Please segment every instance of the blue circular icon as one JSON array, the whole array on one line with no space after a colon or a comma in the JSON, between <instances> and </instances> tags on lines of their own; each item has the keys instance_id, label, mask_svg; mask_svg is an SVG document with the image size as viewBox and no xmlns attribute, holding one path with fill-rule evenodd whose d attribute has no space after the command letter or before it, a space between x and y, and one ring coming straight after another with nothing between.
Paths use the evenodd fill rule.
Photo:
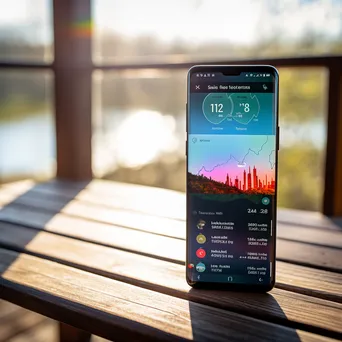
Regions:
<instances>
[{"instance_id":1,"label":"blue circular icon","mask_svg":"<svg viewBox=\"0 0 342 342\"><path fill-rule=\"evenodd\" d=\"M268 197L264 197L263 199L262 197L262 204L267 205L270 203L270 199Z\"/></svg>"},{"instance_id":2,"label":"blue circular icon","mask_svg":"<svg viewBox=\"0 0 342 342\"><path fill-rule=\"evenodd\" d=\"M206 268L204 263L201 263L201 262L196 265L196 270L199 272L204 272Z\"/></svg>"}]
</instances>

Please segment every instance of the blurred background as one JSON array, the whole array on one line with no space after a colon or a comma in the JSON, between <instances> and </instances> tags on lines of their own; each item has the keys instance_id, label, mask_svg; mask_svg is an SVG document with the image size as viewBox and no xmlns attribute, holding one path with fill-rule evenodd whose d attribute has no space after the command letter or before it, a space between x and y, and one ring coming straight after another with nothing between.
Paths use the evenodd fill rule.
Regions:
<instances>
[{"instance_id":1,"label":"blurred background","mask_svg":"<svg viewBox=\"0 0 342 342\"><path fill-rule=\"evenodd\" d=\"M185 191L185 166L184 151L185 129L186 69L168 67L168 63L286 57L342 54L342 0L260 0L218 1L200 0L145 1L127 0L92 0L94 34L92 45L93 62L97 65L116 64L135 64L137 69L121 70L94 70L93 75L93 139L93 170L95 177ZM280 68L280 107L281 145L279 165L279 205L284 207L318 211L322 207L326 134L327 90L328 73L325 68L298 67L294 68ZM31 177L41 180L52 178L55 174L55 137L53 93L53 73L48 70L28 70L0 69L0 183ZM52 0L0 0L0 61L17 61L51 64L54 54ZM164 69L143 68L150 63L164 63Z\"/></svg>"}]
</instances>

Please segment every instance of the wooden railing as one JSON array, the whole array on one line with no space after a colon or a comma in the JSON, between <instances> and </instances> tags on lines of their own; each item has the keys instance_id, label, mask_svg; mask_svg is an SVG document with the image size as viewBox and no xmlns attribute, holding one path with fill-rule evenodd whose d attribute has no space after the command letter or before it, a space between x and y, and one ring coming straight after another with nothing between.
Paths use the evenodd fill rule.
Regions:
<instances>
[{"instance_id":1,"label":"wooden railing","mask_svg":"<svg viewBox=\"0 0 342 342\"><path fill-rule=\"evenodd\" d=\"M51 69L54 73L54 88L57 158L57 177L78 180L87 180L92 178L91 147L92 128L91 123L91 100L92 74L93 70L156 69L187 69L196 64L269 64L278 67L324 67L329 71L327 121L327 134L324 191L322 212L327 215L342 215L342 56L310 56L283 58L204 61L196 61L181 63L93 65L92 61L91 44L91 34L81 34L74 30L75 22L91 22L91 0L60 1L54 0L54 44L55 55L54 62L50 65L44 64L0 62L0 69L14 68L27 69Z\"/></svg>"}]
</instances>

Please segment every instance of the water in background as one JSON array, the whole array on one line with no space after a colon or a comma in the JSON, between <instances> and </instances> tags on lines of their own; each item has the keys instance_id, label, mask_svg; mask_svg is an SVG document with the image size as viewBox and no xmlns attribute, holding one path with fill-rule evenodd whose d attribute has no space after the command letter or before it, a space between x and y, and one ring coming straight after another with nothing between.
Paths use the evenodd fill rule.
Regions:
<instances>
[{"instance_id":1,"label":"water in background","mask_svg":"<svg viewBox=\"0 0 342 342\"><path fill-rule=\"evenodd\" d=\"M156 111L145 110L127 111L112 109L106 109L100 119L94 120L93 143L93 166L95 175L101 177L120 168L139 168L165 158L172 160L179 159L184 159L185 121L184 116L163 115ZM53 119L44 113L34 113L21 120L10 122L0 122L0 179L4 181L22 177L52 175L55 167L55 136ZM295 145L308 143L320 150L324 148L325 140L325 124L321 118L315 121L301 124L281 124L280 142L282 147L290 147Z\"/></svg>"},{"instance_id":2,"label":"water in background","mask_svg":"<svg viewBox=\"0 0 342 342\"><path fill-rule=\"evenodd\" d=\"M35 176L45 178L53 175L55 166L55 141L54 122L50 115L43 113L34 113L25 117L24 119L11 121L0 121L0 183L16 179Z\"/></svg>"}]
</instances>

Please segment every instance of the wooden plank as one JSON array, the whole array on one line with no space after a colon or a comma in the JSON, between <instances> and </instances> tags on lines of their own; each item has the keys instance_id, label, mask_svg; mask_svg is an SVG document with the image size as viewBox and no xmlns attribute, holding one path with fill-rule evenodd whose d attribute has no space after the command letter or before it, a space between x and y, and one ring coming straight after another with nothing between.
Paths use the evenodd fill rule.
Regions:
<instances>
[{"instance_id":1,"label":"wooden plank","mask_svg":"<svg viewBox=\"0 0 342 342\"><path fill-rule=\"evenodd\" d=\"M342 275L336 273L318 270L313 268L300 266L285 262L277 261L276 268L276 287L283 289L290 290L295 292L339 302L342 303Z\"/></svg>"},{"instance_id":2,"label":"wooden plank","mask_svg":"<svg viewBox=\"0 0 342 342\"><path fill-rule=\"evenodd\" d=\"M166 217L183 220L185 219L185 197L183 193L165 189L116 182L97 180L90 182L71 182L58 180L54 180L49 182L33 185L28 185L27 182L17 182L3 187L3 190L9 190L14 194L22 194L27 191L34 193L48 194L68 200L77 199L86 202L116 209L125 209L144 213L160 217ZM172 206L164 204L172 202Z\"/></svg>"},{"instance_id":3,"label":"wooden plank","mask_svg":"<svg viewBox=\"0 0 342 342\"><path fill-rule=\"evenodd\" d=\"M342 253L341 250L329 248L327 247L315 246L299 242L289 241L278 239L277 244L276 256L278 260L294 263L299 265L303 265L317 268L342 273L342 268L341 257Z\"/></svg>"},{"instance_id":4,"label":"wooden plank","mask_svg":"<svg viewBox=\"0 0 342 342\"><path fill-rule=\"evenodd\" d=\"M334 247L335 248L342 249L342 231L336 231L328 229L320 229L308 227L298 226L290 224L278 222L277 229L277 237L282 239L286 239L291 241L295 241L324 246Z\"/></svg>"},{"instance_id":5,"label":"wooden plank","mask_svg":"<svg viewBox=\"0 0 342 342\"><path fill-rule=\"evenodd\" d=\"M40 230L44 229L56 233L123 249L161 258L180 263L184 262L185 256L185 241L173 238L169 238L113 225L105 224L69 216L64 214L58 214L43 212L37 209L24 207L17 204L12 204L0 210L0 220L2 221L25 225ZM308 265L322 269L339 272L342 272L342 265L340 262L340 251L336 249L311 245L297 242L282 240L278 240L277 245L277 258L282 260L304 265Z\"/></svg>"},{"instance_id":6,"label":"wooden plank","mask_svg":"<svg viewBox=\"0 0 342 342\"><path fill-rule=\"evenodd\" d=\"M330 229L338 231L341 231L342 227L342 217L330 217L326 216L319 212L299 210L280 208L278 211L278 221L290 224L291 225L307 227L313 227L317 228Z\"/></svg>"},{"instance_id":7,"label":"wooden plank","mask_svg":"<svg viewBox=\"0 0 342 342\"><path fill-rule=\"evenodd\" d=\"M183 264L185 259L185 241L120 227L112 225L104 224L68 216L63 214L58 214L54 215L46 212L42 212L36 209L23 207L16 205L12 205L4 208L0 212L0 220L2 221L25 225L33 228L31 239L37 234L37 231L44 230L76 238L114 247L125 250L133 250L137 253L156 257Z\"/></svg>"},{"instance_id":8,"label":"wooden plank","mask_svg":"<svg viewBox=\"0 0 342 342\"><path fill-rule=\"evenodd\" d=\"M177 238L184 239L186 234L185 221L159 217L123 209L114 209L107 207L78 200L71 200L68 203L65 199L57 198L54 193L48 193L30 192L17 197L17 193L4 190L0 192L0 204L7 204L14 200L18 204L23 204L31 207L38 208L55 212L61 212L69 215L121 226ZM342 231L335 231L331 229L319 229L286 224L278 222L277 231L278 238L296 241L339 248L342 248ZM76 190L72 190L74 194Z\"/></svg>"},{"instance_id":9,"label":"wooden plank","mask_svg":"<svg viewBox=\"0 0 342 342\"><path fill-rule=\"evenodd\" d=\"M41 253L39 246L44 244L44 255L52 258L56 257L60 260L68 261L84 267L89 266L93 270L97 269L104 272L113 273L128 278L141 270L148 278L151 274L152 279L158 279L163 277L155 275L155 271L150 269L156 267L158 271L163 270L168 270L171 274L173 281L179 281L184 284L184 267L173 263L163 263L156 259L149 258L112 248L104 248L95 244L91 244L73 239L65 238L43 232L38 233L33 230L27 229L23 227L1 222L0 225L0 244L7 245L14 249L30 251L32 253ZM277 262L277 282L276 286L286 289L292 289L296 292L307 294L321 298L342 302L342 275L335 273L327 272L282 262ZM140 268L136 268L136 257L146 262L147 266ZM148 265L149 272L144 271ZM139 240L134 243L139 246ZM173 272L177 269L177 273ZM171 280L170 284L174 284ZM64 256L61 260L61 255Z\"/></svg>"},{"instance_id":10,"label":"wooden plank","mask_svg":"<svg viewBox=\"0 0 342 342\"><path fill-rule=\"evenodd\" d=\"M153 215L160 215L166 217L185 220L186 212L186 201L184 193L167 189L163 189L139 185L97 179L87 184L81 183L67 182L59 180L54 180L50 182L37 185L37 191L50 192L63 196L67 195L71 188L83 189L76 198L84 201L102 205L141 211ZM342 217L330 218L318 212L307 211L292 209L278 208L278 221L296 225L300 225L319 228L326 228L340 231L342 227ZM172 203L172 206L164 206L165 203ZM148 197L149 201L144 200Z\"/></svg>"},{"instance_id":11,"label":"wooden plank","mask_svg":"<svg viewBox=\"0 0 342 342\"><path fill-rule=\"evenodd\" d=\"M308 294L318 297L341 302L342 284L342 276L335 273L327 272L281 262L277 262L277 282L276 286L287 289L294 289L296 292ZM136 256L126 252L111 248L103 248L94 244L83 243L74 239L69 239L63 240L63 243L56 243L60 237L50 234L45 237L48 241L43 242L47 244L52 248L49 248L50 257L59 256L63 249L65 253L65 260L79 264L81 260L89 258L98 265L103 265L105 271L107 266L110 269L116 265L112 260L118 260L118 265L124 264L121 267L130 269L134 263ZM4 223L0 223L0 243L20 250L24 248L34 253L39 253L38 249L32 249L35 244L40 242L40 238L46 234L42 232L36 236L37 232L18 226ZM176 279L180 279L184 281L184 272L183 265L180 269L176 264L171 264L180 272L178 278L174 275ZM158 260L153 259L160 269L170 269L169 266L165 268ZM102 260L102 256L107 256L104 263ZM82 253L90 247L89 253ZM137 255L142 260L146 259L140 255ZM139 246L139 240L134 243ZM58 249L53 247L57 245ZM123 261L128 258L127 262ZM184 258L181 262L184 263ZM45 251L44 255L47 255ZM121 261L124 256L125 258Z\"/></svg>"},{"instance_id":12,"label":"wooden plank","mask_svg":"<svg viewBox=\"0 0 342 342\"><path fill-rule=\"evenodd\" d=\"M134 339L145 340L192 340L205 341L212 339L219 341L244 341L251 338L255 341L321 341L322 337L314 334L277 325L238 314L177 298L99 276L35 257L6 250L0 250L0 272L4 281L5 289L2 294L11 301L18 302L28 308L82 329L89 328L97 335L117 341L125 341Z\"/></svg>"},{"instance_id":13,"label":"wooden plank","mask_svg":"<svg viewBox=\"0 0 342 342\"><path fill-rule=\"evenodd\" d=\"M302 330L304 325L311 329L316 328L318 332L327 329L342 333L342 316L340 321L335 318L342 313L342 305L321 299L313 298L296 293L275 289L271 292L271 296L267 295L225 292L191 290L185 279L185 267L168 262L96 245L64 237L57 236L43 231L28 244L26 235L30 234L26 228L8 225L4 227L0 224L0 243L19 251L24 250L29 253L77 267L81 269L163 293L201 303L242 313L257 318L262 318L268 321L288 325L287 320L301 324ZM335 283L325 284L330 290L326 291L328 299L342 302L342 276L334 278ZM317 276L324 277L327 272L318 272ZM325 292L320 289L319 294L323 297ZM314 286L320 287L319 282L315 281ZM282 268L282 263L277 269Z\"/></svg>"},{"instance_id":14,"label":"wooden plank","mask_svg":"<svg viewBox=\"0 0 342 342\"><path fill-rule=\"evenodd\" d=\"M93 269L97 268L104 272L115 273L126 272L123 276L133 276L135 271L140 271L135 266L136 257L146 262L149 269L154 265L160 270L168 270L171 274L175 282L178 278L183 284L185 271L184 267L173 263L164 263L158 260L137 255L116 249L99 246L95 244L84 242L78 240L66 238L43 232L40 232L37 236L35 231L19 226L0 222L0 244L6 245L19 250L25 250L34 253L42 254L49 257L71 262L86 267L87 265ZM336 273L328 272L277 261L277 282L276 286L287 289L293 289L297 292L312 295L321 298L342 302L342 275ZM148 276L151 274L152 278L160 278L154 275L155 271L151 270L145 274ZM170 271L177 270L177 274ZM135 245L140 245L138 240ZM38 247L42 245L47 247ZM120 269L116 271L117 266ZM39 251L43 248L43 252ZM64 255L63 259L60 258Z\"/></svg>"},{"instance_id":15,"label":"wooden plank","mask_svg":"<svg viewBox=\"0 0 342 342\"><path fill-rule=\"evenodd\" d=\"M6 185L0 192L0 194L12 195L13 200L16 194L21 195L27 191L34 196L38 194L47 199L52 198L57 201L74 200L108 209L123 209L133 213L131 211L161 217L172 218L185 221L185 194L169 190L129 184L98 180L94 180L90 183L54 180L46 183L36 184L29 181L22 181ZM322 228L324 231L331 230L342 232L342 218L330 218L317 212L280 208L278 211L278 225L280 233L282 225L289 226L294 226L298 229L305 228ZM172 206L164 205L164 203L172 203ZM144 200L149 197L149 201Z\"/></svg>"},{"instance_id":16,"label":"wooden plank","mask_svg":"<svg viewBox=\"0 0 342 342\"><path fill-rule=\"evenodd\" d=\"M185 223L182 221L139 213L128 210L106 208L101 206L89 204L74 200L68 202L52 195L28 193L16 198L13 194L2 191L0 194L0 204L5 205L12 202L29 206L35 208L42 209L56 213L59 212L69 215L106 223L117 225L124 227L136 229L161 235L179 238L185 238Z\"/></svg>"},{"instance_id":17,"label":"wooden plank","mask_svg":"<svg viewBox=\"0 0 342 342\"><path fill-rule=\"evenodd\" d=\"M34 185L28 181L22 181L6 185L3 189L10 190L14 193L22 194L24 190L34 193L48 194L65 199L76 199L85 203L94 204L109 208L130 210L152 215L156 216L172 218L180 220L185 220L185 194L183 193L170 190L103 180L94 180L90 183L80 182L72 182L57 180ZM341 231L342 227L342 217L328 217L318 212L279 208L278 211L278 222L290 224L300 228L300 226L307 227L329 229L337 231ZM172 203L172 206L164 205L164 203ZM150 201L145 201L147 197ZM75 195L76 190L79 192Z\"/></svg>"}]
</instances>

